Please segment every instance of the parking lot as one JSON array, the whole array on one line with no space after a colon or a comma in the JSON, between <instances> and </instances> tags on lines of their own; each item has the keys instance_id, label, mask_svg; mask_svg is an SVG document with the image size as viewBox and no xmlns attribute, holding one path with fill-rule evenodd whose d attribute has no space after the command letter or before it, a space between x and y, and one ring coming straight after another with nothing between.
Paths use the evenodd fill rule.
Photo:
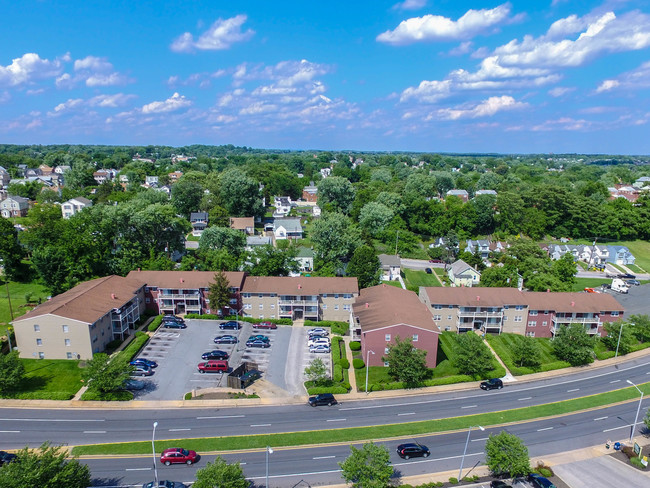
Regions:
<instances>
[{"instance_id":1,"label":"parking lot","mask_svg":"<svg viewBox=\"0 0 650 488\"><path fill-rule=\"evenodd\" d=\"M220 320L186 320L187 329L166 329L161 326L138 356L158 362L154 375L142 379L147 386L142 390L134 392L136 400L182 400L186 393L194 389L221 387L227 387L227 374L215 373L200 374L197 368L203 353L217 349L227 352L230 356L229 363L231 371L245 361L255 363L265 379L285 391L288 396L305 395L303 370L313 358L319 357L324 360L329 368L330 354L311 354L307 345L308 331L303 327L280 326L276 329L253 329L251 324L239 321L243 327L239 330L219 330ZM270 344L270 348L247 348L245 343L250 336L259 334L268 336ZM234 334L240 341L236 344L214 344L214 337Z\"/></svg>"}]
</instances>

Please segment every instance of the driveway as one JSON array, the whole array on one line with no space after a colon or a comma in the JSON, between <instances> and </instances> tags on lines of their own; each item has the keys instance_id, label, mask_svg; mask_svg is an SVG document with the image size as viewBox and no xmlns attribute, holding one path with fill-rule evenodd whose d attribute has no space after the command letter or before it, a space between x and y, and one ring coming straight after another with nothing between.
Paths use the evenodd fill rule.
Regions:
<instances>
[{"instance_id":1,"label":"driveway","mask_svg":"<svg viewBox=\"0 0 650 488\"><path fill-rule=\"evenodd\" d=\"M561 478L566 484L572 488L595 487L645 487L650 485L650 478L645 474L609 456L603 456L563 465L557 465L553 467L555 474Z\"/></svg>"},{"instance_id":2,"label":"driveway","mask_svg":"<svg viewBox=\"0 0 650 488\"><path fill-rule=\"evenodd\" d=\"M619 303L624 307L625 311L624 319L629 319L630 315L646 315L650 314L650 301L647 300L650 295L650 283L638 286L631 286L629 290L628 294L621 294L608 290L604 291L614 296Z\"/></svg>"}]
</instances>

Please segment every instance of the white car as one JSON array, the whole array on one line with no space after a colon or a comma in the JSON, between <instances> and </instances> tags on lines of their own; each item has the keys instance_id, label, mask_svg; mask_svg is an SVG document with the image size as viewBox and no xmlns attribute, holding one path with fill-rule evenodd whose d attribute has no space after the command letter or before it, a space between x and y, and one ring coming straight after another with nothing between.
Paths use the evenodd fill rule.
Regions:
<instances>
[{"instance_id":1,"label":"white car","mask_svg":"<svg viewBox=\"0 0 650 488\"><path fill-rule=\"evenodd\" d=\"M308 346L311 347L317 345L324 345L328 347L332 346L331 345L329 339L323 338L320 338L316 339L310 339L308 342Z\"/></svg>"},{"instance_id":2,"label":"white car","mask_svg":"<svg viewBox=\"0 0 650 488\"><path fill-rule=\"evenodd\" d=\"M330 348L328 345L320 344L318 345L314 345L310 347L309 352L312 353L330 353Z\"/></svg>"},{"instance_id":3,"label":"white car","mask_svg":"<svg viewBox=\"0 0 650 488\"><path fill-rule=\"evenodd\" d=\"M316 335L325 336L329 335L329 331L327 329L318 327L320 328L314 328L309 330L308 332L309 336Z\"/></svg>"}]
</instances>

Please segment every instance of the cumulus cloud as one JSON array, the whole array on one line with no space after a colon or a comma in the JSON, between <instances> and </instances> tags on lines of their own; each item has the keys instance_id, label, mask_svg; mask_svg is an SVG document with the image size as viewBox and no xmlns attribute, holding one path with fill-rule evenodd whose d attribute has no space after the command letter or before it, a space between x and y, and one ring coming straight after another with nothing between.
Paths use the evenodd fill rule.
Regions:
<instances>
[{"instance_id":1,"label":"cumulus cloud","mask_svg":"<svg viewBox=\"0 0 650 488\"><path fill-rule=\"evenodd\" d=\"M560 87L558 86L548 91L549 95L550 95L554 97L560 97L575 90L575 88L573 87Z\"/></svg>"},{"instance_id":2,"label":"cumulus cloud","mask_svg":"<svg viewBox=\"0 0 650 488\"><path fill-rule=\"evenodd\" d=\"M83 110L96 107L103 108L114 108L126 105L126 104L137 96L130 94L119 93L108 95L104 94L95 96L88 99L84 99L80 98L70 99L55 106L52 111L47 112L47 115L51 117L61 115L67 112Z\"/></svg>"},{"instance_id":3,"label":"cumulus cloud","mask_svg":"<svg viewBox=\"0 0 650 488\"><path fill-rule=\"evenodd\" d=\"M485 32L513 19L510 18L511 7L508 2L493 9L469 10L456 21L442 16L429 14L424 16L411 18L401 22L393 31L389 30L377 36L377 41L395 45L405 45L425 41L465 40Z\"/></svg>"},{"instance_id":4,"label":"cumulus cloud","mask_svg":"<svg viewBox=\"0 0 650 488\"><path fill-rule=\"evenodd\" d=\"M57 86L68 88L80 81L84 82L88 87L107 86L123 85L132 81L127 76L115 71L113 65L105 58L92 56L88 56L82 59L75 60L74 65L74 70L77 74L73 77L65 74L57 80Z\"/></svg>"},{"instance_id":5,"label":"cumulus cloud","mask_svg":"<svg viewBox=\"0 0 650 488\"><path fill-rule=\"evenodd\" d=\"M427 0L405 0L398 3L391 8L398 10L417 10L422 8L427 5Z\"/></svg>"},{"instance_id":6,"label":"cumulus cloud","mask_svg":"<svg viewBox=\"0 0 650 488\"><path fill-rule=\"evenodd\" d=\"M212 80L226 76L229 72L225 69L221 69L213 72L206 72L194 73L183 79L177 75L170 76L167 81L167 85L171 88L175 88L178 86L188 86L197 85L201 88L207 88L211 86Z\"/></svg>"},{"instance_id":7,"label":"cumulus cloud","mask_svg":"<svg viewBox=\"0 0 650 488\"><path fill-rule=\"evenodd\" d=\"M25 53L22 57L13 59L11 64L6 66L0 66L0 86L11 87L31 83L37 80L56 77L62 72L62 62L58 59L52 60L42 59L37 53Z\"/></svg>"},{"instance_id":8,"label":"cumulus cloud","mask_svg":"<svg viewBox=\"0 0 650 488\"><path fill-rule=\"evenodd\" d=\"M603 80L596 89L596 93L608 92L625 90L625 91L641 89L646 89L650 87L650 61L644 63L637 68L633 70L623 73L614 79Z\"/></svg>"},{"instance_id":9,"label":"cumulus cloud","mask_svg":"<svg viewBox=\"0 0 650 488\"><path fill-rule=\"evenodd\" d=\"M453 48L447 53L451 56L458 56L466 54L472 51L473 45L474 44L470 41L467 41L463 42L454 48Z\"/></svg>"},{"instance_id":10,"label":"cumulus cloud","mask_svg":"<svg viewBox=\"0 0 650 488\"><path fill-rule=\"evenodd\" d=\"M438 110L437 114L439 118L451 120L457 120L463 118L473 118L486 117L494 115L498 112L506 110L520 109L528 107L528 103L516 101L512 96L500 96L496 97L491 97L473 106L469 106L453 108L446 108Z\"/></svg>"},{"instance_id":11,"label":"cumulus cloud","mask_svg":"<svg viewBox=\"0 0 650 488\"><path fill-rule=\"evenodd\" d=\"M163 113L175 111L192 105L192 102L176 91L171 97L163 101L155 101L145 105L141 109L143 114Z\"/></svg>"},{"instance_id":12,"label":"cumulus cloud","mask_svg":"<svg viewBox=\"0 0 650 488\"><path fill-rule=\"evenodd\" d=\"M255 32L251 29L242 32L242 25L247 21L247 15L241 14L234 17L226 19L219 19L212 24L210 28L195 40L193 35L189 32L185 32L174 40L170 47L172 51L179 52L191 52L195 50L222 50L229 49L235 42L243 42L251 39Z\"/></svg>"}]
</instances>

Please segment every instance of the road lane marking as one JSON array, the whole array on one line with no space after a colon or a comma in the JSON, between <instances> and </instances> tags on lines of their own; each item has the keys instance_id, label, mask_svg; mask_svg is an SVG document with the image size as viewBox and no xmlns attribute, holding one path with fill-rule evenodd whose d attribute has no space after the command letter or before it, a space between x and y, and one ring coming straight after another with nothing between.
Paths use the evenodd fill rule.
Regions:
<instances>
[{"instance_id":1,"label":"road lane marking","mask_svg":"<svg viewBox=\"0 0 650 488\"><path fill-rule=\"evenodd\" d=\"M167 431L172 432L185 431L189 431L192 429L188 428L173 428L175 429L170 429Z\"/></svg>"},{"instance_id":2,"label":"road lane marking","mask_svg":"<svg viewBox=\"0 0 650 488\"><path fill-rule=\"evenodd\" d=\"M554 428L552 427L546 427L548 428L537 429L538 432L549 430L551 430Z\"/></svg>"},{"instance_id":3,"label":"road lane marking","mask_svg":"<svg viewBox=\"0 0 650 488\"><path fill-rule=\"evenodd\" d=\"M100 431L83 431L84 434L104 434L107 432L103 430Z\"/></svg>"},{"instance_id":4,"label":"road lane marking","mask_svg":"<svg viewBox=\"0 0 650 488\"><path fill-rule=\"evenodd\" d=\"M567 390L567 392L573 392L581 390L579 389L581 388L577 388L573 389Z\"/></svg>"},{"instance_id":5,"label":"road lane marking","mask_svg":"<svg viewBox=\"0 0 650 488\"><path fill-rule=\"evenodd\" d=\"M80 419L48 419L26 418L0 418L0 421L16 421L31 422L29 421L36 422L104 422L104 419L86 419L88 420Z\"/></svg>"},{"instance_id":6,"label":"road lane marking","mask_svg":"<svg viewBox=\"0 0 650 488\"><path fill-rule=\"evenodd\" d=\"M531 397L526 397L518 399L518 401L520 401L529 400L533 398Z\"/></svg>"},{"instance_id":7,"label":"road lane marking","mask_svg":"<svg viewBox=\"0 0 650 488\"><path fill-rule=\"evenodd\" d=\"M478 406L476 405L471 405L467 406L461 406L461 409L475 408Z\"/></svg>"},{"instance_id":8,"label":"road lane marking","mask_svg":"<svg viewBox=\"0 0 650 488\"><path fill-rule=\"evenodd\" d=\"M152 468L150 467L148 468L126 468L125 471L151 471Z\"/></svg>"},{"instance_id":9,"label":"road lane marking","mask_svg":"<svg viewBox=\"0 0 650 488\"><path fill-rule=\"evenodd\" d=\"M608 432L621 429L625 429L630 428L631 425L623 425L625 426L621 426L608 429L603 430L602 432Z\"/></svg>"},{"instance_id":10,"label":"road lane marking","mask_svg":"<svg viewBox=\"0 0 650 488\"><path fill-rule=\"evenodd\" d=\"M476 442L483 441L488 439L488 437L483 438L471 439L471 442Z\"/></svg>"},{"instance_id":11,"label":"road lane marking","mask_svg":"<svg viewBox=\"0 0 650 488\"><path fill-rule=\"evenodd\" d=\"M408 413L400 413L396 415L401 416L415 415L415 412L410 412Z\"/></svg>"},{"instance_id":12,"label":"road lane marking","mask_svg":"<svg viewBox=\"0 0 650 488\"><path fill-rule=\"evenodd\" d=\"M253 424L249 426L251 427L262 427L271 426L272 424L268 423L270 424Z\"/></svg>"},{"instance_id":13,"label":"road lane marking","mask_svg":"<svg viewBox=\"0 0 650 488\"><path fill-rule=\"evenodd\" d=\"M603 420L608 418L608 416L603 416L605 417L600 417L593 420L596 421Z\"/></svg>"},{"instance_id":14,"label":"road lane marking","mask_svg":"<svg viewBox=\"0 0 650 488\"><path fill-rule=\"evenodd\" d=\"M329 455L331 456L323 456L313 457L313 460L326 459L336 458L335 457L334 455Z\"/></svg>"},{"instance_id":15,"label":"road lane marking","mask_svg":"<svg viewBox=\"0 0 650 488\"><path fill-rule=\"evenodd\" d=\"M343 418L345 419L328 419L325 421L330 422L335 422L346 421L347 419Z\"/></svg>"},{"instance_id":16,"label":"road lane marking","mask_svg":"<svg viewBox=\"0 0 650 488\"><path fill-rule=\"evenodd\" d=\"M610 381L610 384L619 382L622 380L618 379L616 380Z\"/></svg>"},{"instance_id":17,"label":"road lane marking","mask_svg":"<svg viewBox=\"0 0 650 488\"><path fill-rule=\"evenodd\" d=\"M14 430L0 430L0 433L19 433L22 431Z\"/></svg>"}]
</instances>

